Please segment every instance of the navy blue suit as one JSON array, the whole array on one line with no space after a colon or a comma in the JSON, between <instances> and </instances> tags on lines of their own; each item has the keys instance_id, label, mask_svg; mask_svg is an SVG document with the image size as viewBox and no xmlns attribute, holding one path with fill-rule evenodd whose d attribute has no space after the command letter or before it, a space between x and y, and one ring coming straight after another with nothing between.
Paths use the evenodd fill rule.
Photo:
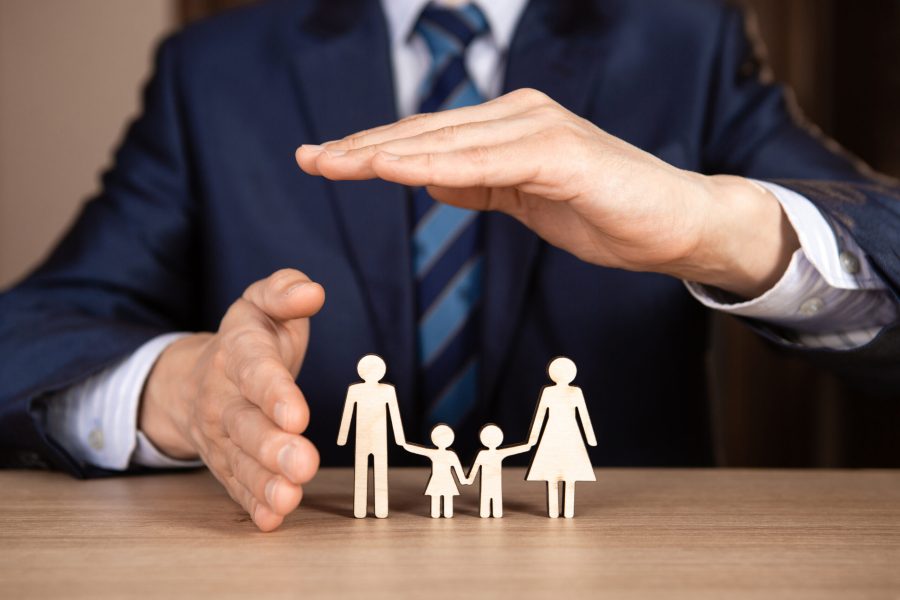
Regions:
<instances>
[{"instance_id":1,"label":"navy blue suit","mask_svg":"<svg viewBox=\"0 0 900 600\"><path fill-rule=\"evenodd\" d=\"M317 143L396 119L387 31L377 0L267 2L192 26L162 44L142 115L130 129L97 198L92 200L45 264L0 299L0 453L5 463L48 464L80 475L93 474L48 439L42 427L42 408L47 396L126 356L151 337L170 331L215 330L225 310L249 283L285 266L301 269L327 289L326 306L313 320L310 346L299 382L311 404L312 422L307 435L318 445L325 465L349 463L349 449L334 444L347 384L356 380L355 363L366 352L385 356L410 439L423 441L422 408L416 400L413 279L410 272L408 190L382 181L335 183L301 173L292 156L299 143ZM653 2L645 0L532 1L521 20L509 54L505 90L534 86L605 130L677 166L706 173L729 173L777 181L811 198L828 218L847 226L895 294L900 287L897 233L900 228L900 189L868 177L794 121L780 89L763 85L738 12L714 2ZM464 458L474 449L476 426L490 419L503 426L509 443L524 438L550 357L561 354L574 358L600 443L591 456L597 465L699 465L712 460L704 368L708 314L674 278L594 267L550 246L507 216L489 213L486 220L486 281L480 406L456 437ZM883 389L896 384L900 339L894 325L865 347L854 351L807 353Z\"/></svg>"}]
</instances>

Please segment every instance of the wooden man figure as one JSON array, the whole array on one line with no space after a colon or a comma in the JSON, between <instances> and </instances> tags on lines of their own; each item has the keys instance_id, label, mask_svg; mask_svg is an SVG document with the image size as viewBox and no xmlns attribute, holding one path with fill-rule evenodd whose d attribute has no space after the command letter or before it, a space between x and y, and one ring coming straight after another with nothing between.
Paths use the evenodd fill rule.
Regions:
<instances>
[{"instance_id":1,"label":"wooden man figure","mask_svg":"<svg viewBox=\"0 0 900 600\"><path fill-rule=\"evenodd\" d=\"M554 518L559 517L559 488L561 483L563 490L563 513L566 518L574 517L574 487L576 481L597 481L585 444L596 446L597 442L581 388L570 385L577 373L575 363L566 357L557 357L548 365L548 374L554 385L545 387L542 391L531 426L529 445L538 444L526 476L527 481L546 481L548 516Z\"/></svg>"},{"instance_id":2,"label":"wooden man figure","mask_svg":"<svg viewBox=\"0 0 900 600\"><path fill-rule=\"evenodd\" d=\"M532 446L527 443L508 447L501 449L499 447L503 440L503 432L496 424L487 424L480 430L479 439L486 448L479 451L467 477L467 484L471 485L480 471L480 482L479 486L480 502L480 518L503 517L502 488L502 461L509 456L522 453L528 451Z\"/></svg>"},{"instance_id":3,"label":"wooden man figure","mask_svg":"<svg viewBox=\"0 0 900 600\"><path fill-rule=\"evenodd\" d=\"M369 456L372 457L374 488L374 508L376 518L388 517L387 440L387 417L389 411L395 443L402 446L405 442L395 389L392 385L380 382L386 372L386 365L381 357L371 354L363 357L358 364L357 371L363 382L349 386L346 399L337 442L340 447L346 444L354 409L356 407L356 428L354 478L354 517L359 518L367 517Z\"/></svg>"}]
</instances>

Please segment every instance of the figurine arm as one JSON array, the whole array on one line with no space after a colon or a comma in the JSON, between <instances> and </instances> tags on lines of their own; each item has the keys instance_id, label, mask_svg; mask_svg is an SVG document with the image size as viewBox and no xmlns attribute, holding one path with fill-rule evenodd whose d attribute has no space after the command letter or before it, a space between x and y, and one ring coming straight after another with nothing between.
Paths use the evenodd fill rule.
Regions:
<instances>
[{"instance_id":1,"label":"figurine arm","mask_svg":"<svg viewBox=\"0 0 900 600\"><path fill-rule=\"evenodd\" d=\"M388 407L395 440L395 443L401 446L405 446L406 442L401 417L399 411L395 390L391 387L391 395L388 401Z\"/></svg>"},{"instance_id":2,"label":"figurine arm","mask_svg":"<svg viewBox=\"0 0 900 600\"><path fill-rule=\"evenodd\" d=\"M533 447L532 443L528 442L511 446L498 450L498 452L501 456L503 458L514 455L523 453L529 451Z\"/></svg>"},{"instance_id":3,"label":"figurine arm","mask_svg":"<svg viewBox=\"0 0 900 600\"><path fill-rule=\"evenodd\" d=\"M469 485L470 483L464 472L464 470L458 457L454 452L453 457L452 469L456 471L457 478L462 485Z\"/></svg>"},{"instance_id":4,"label":"figurine arm","mask_svg":"<svg viewBox=\"0 0 900 600\"><path fill-rule=\"evenodd\" d=\"M543 423L547 411L547 407L544 401L544 395L542 394L531 425L530 435L527 443L529 446L533 446L537 443Z\"/></svg>"},{"instance_id":5,"label":"figurine arm","mask_svg":"<svg viewBox=\"0 0 900 600\"><path fill-rule=\"evenodd\" d=\"M466 485L472 485L474 482L479 470L482 467L480 458L481 454L480 451L470 469L466 479Z\"/></svg>"},{"instance_id":6,"label":"figurine arm","mask_svg":"<svg viewBox=\"0 0 900 600\"><path fill-rule=\"evenodd\" d=\"M592 424L586 405L584 397L579 389L579 395L576 404L576 410L581 420L587 442L591 446L597 446L597 442Z\"/></svg>"},{"instance_id":7,"label":"figurine arm","mask_svg":"<svg viewBox=\"0 0 900 600\"><path fill-rule=\"evenodd\" d=\"M430 457L433 450L416 444L408 443L404 442L401 446L408 452L419 455L423 456Z\"/></svg>"},{"instance_id":8,"label":"figurine arm","mask_svg":"<svg viewBox=\"0 0 900 600\"><path fill-rule=\"evenodd\" d=\"M356 402L353 396L355 396L349 390L346 398L337 441L337 445L342 446L346 445L350 426L352 420L353 412Z\"/></svg>"}]
</instances>

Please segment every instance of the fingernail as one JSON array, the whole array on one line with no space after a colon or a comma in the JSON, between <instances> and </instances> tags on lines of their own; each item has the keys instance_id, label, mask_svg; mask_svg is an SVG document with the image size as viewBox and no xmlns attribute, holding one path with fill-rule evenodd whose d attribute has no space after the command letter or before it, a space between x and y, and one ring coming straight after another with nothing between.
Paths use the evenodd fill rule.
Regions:
<instances>
[{"instance_id":1,"label":"fingernail","mask_svg":"<svg viewBox=\"0 0 900 600\"><path fill-rule=\"evenodd\" d=\"M295 484L300 483L294 478L294 474L302 470L304 463L304 459L301 455L300 449L293 444L289 444L282 448L278 455L278 463L284 475Z\"/></svg>"},{"instance_id":2,"label":"fingernail","mask_svg":"<svg viewBox=\"0 0 900 600\"><path fill-rule=\"evenodd\" d=\"M271 480L266 484L265 491L265 496L270 507L274 509L275 503L275 495L276 487L278 483L278 479L276 478Z\"/></svg>"},{"instance_id":3,"label":"fingernail","mask_svg":"<svg viewBox=\"0 0 900 600\"><path fill-rule=\"evenodd\" d=\"M383 161L395 161L400 159L400 156L398 155L393 154L385 152L380 153Z\"/></svg>"},{"instance_id":4,"label":"fingernail","mask_svg":"<svg viewBox=\"0 0 900 600\"><path fill-rule=\"evenodd\" d=\"M320 152L325 149L321 145L309 144L302 144L300 149L305 149L314 152Z\"/></svg>"},{"instance_id":5,"label":"fingernail","mask_svg":"<svg viewBox=\"0 0 900 600\"><path fill-rule=\"evenodd\" d=\"M291 286L285 291L285 295L290 295L294 293L301 288L309 284L309 282L300 282L302 283L297 283Z\"/></svg>"},{"instance_id":6,"label":"fingernail","mask_svg":"<svg viewBox=\"0 0 900 600\"><path fill-rule=\"evenodd\" d=\"M325 149L325 153L330 157L339 157L345 155L347 152L344 150L334 149L336 150Z\"/></svg>"},{"instance_id":7,"label":"fingernail","mask_svg":"<svg viewBox=\"0 0 900 600\"><path fill-rule=\"evenodd\" d=\"M275 420L278 425L284 429L286 429L287 425L289 408L286 402L278 402L275 406L274 410L274 414Z\"/></svg>"},{"instance_id":8,"label":"fingernail","mask_svg":"<svg viewBox=\"0 0 900 600\"><path fill-rule=\"evenodd\" d=\"M252 517L254 521L258 524L260 519L259 517L259 513L262 508L261 504L257 503L253 511Z\"/></svg>"}]
</instances>

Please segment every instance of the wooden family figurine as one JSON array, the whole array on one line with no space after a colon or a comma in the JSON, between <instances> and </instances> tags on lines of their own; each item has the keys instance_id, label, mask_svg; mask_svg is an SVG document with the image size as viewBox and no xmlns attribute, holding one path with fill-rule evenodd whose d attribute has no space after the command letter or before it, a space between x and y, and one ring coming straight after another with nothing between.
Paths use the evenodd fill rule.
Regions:
<instances>
[{"instance_id":1,"label":"wooden family figurine","mask_svg":"<svg viewBox=\"0 0 900 600\"><path fill-rule=\"evenodd\" d=\"M357 372L364 382L351 385L348 389L337 442L340 447L346 444L353 413L356 407L356 423L354 477L354 517L365 518L367 514L369 457L373 459L374 499L375 517L382 518L388 517L387 440L387 417L389 412L396 444L405 445L405 439L394 386L380 382L386 372L386 365L381 357L369 354L363 357L358 363Z\"/></svg>"},{"instance_id":2,"label":"wooden family figurine","mask_svg":"<svg viewBox=\"0 0 900 600\"><path fill-rule=\"evenodd\" d=\"M354 408L356 413L356 436L354 474L354 517L363 518L367 515L369 457L372 457L375 493L375 516L382 519L388 515L387 446L387 419L390 414L395 443L412 453L428 457L432 463L432 471L425 492L431 499L431 517L453 517L453 499L460 493L456 484L471 485L480 472L480 514L481 518L502 517L502 461L509 456L526 452L537 446L526 474L526 481L546 481L548 517L559 517L561 504L564 517L573 518L575 481L596 481L585 443L596 447L597 442L581 389L571 385L577 371L575 364L566 357L555 358L548 367L548 374L554 385L543 387L533 419L527 443L500 448L504 432L494 424L485 425L478 434L483 446L466 476L456 452L449 448L454 440L454 431L447 424L438 424L431 431L432 448L405 442L394 386L380 382L387 370L384 361L376 355L366 355L359 361L357 371L363 382L351 385L348 389L337 444L346 445Z\"/></svg>"},{"instance_id":3,"label":"wooden family figurine","mask_svg":"<svg viewBox=\"0 0 900 600\"><path fill-rule=\"evenodd\" d=\"M526 475L527 481L545 481L547 485L547 500L548 516L556 519L559 515L559 493L563 492L563 511L566 518L574 517L574 494L576 481L597 481L585 444L585 437L589 445L596 446L597 442L581 389L571 385L577 372L574 362L564 357L559 357L550 362L548 374L554 385L543 388L530 429L529 445L538 444ZM580 418L581 428L576 418Z\"/></svg>"},{"instance_id":4,"label":"wooden family figurine","mask_svg":"<svg viewBox=\"0 0 900 600\"><path fill-rule=\"evenodd\" d=\"M448 449L456 437L453 431L447 424L439 424L433 427L430 438L437 448L432 449L408 443L403 446L409 452L427 457L432 461L432 472L424 494L431 497L431 518L446 517L453 518L453 498L460 494L453 476L453 471L461 483L468 484L459 459L455 451Z\"/></svg>"},{"instance_id":5,"label":"wooden family figurine","mask_svg":"<svg viewBox=\"0 0 900 600\"><path fill-rule=\"evenodd\" d=\"M486 448L479 451L468 475L468 484L474 483L474 479L480 470L481 476L479 488L480 504L480 518L503 517L502 488L502 462L506 457L525 452L531 449L533 444L522 444L500 449L499 447L503 440L503 432L496 424L487 424L480 430L479 439Z\"/></svg>"}]
</instances>

